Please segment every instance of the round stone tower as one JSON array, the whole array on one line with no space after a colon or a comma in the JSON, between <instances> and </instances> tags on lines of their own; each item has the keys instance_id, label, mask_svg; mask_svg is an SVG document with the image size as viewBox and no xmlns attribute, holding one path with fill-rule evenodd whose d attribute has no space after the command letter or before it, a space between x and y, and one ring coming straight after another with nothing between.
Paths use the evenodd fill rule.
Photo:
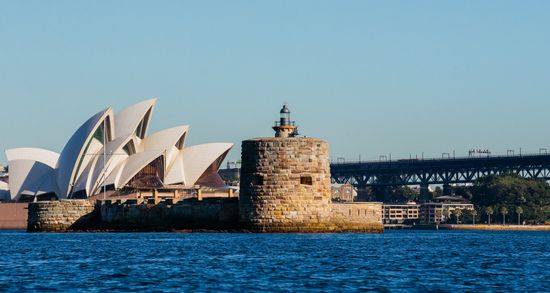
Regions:
<instances>
[{"instance_id":1,"label":"round stone tower","mask_svg":"<svg viewBox=\"0 0 550 293\"><path fill-rule=\"evenodd\" d=\"M251 139L242 142L242 159L239 204L239 213L240 223L245 227L254 231L273 232L304 232L325 231L330 221L331 213L330 166L328 154L328 143L320 139L296 137L297 129L293 121L288 120L290 112L286 104L281 111L282 116L280 122L275 124L276 137Z\"/></svg>"}]
</instances>

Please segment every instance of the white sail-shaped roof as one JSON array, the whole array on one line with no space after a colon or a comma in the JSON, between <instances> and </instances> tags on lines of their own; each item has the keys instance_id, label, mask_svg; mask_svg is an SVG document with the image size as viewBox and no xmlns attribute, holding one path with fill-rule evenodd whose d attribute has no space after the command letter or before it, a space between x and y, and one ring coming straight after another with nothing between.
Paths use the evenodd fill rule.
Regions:
<instances>
[{"instance_id":1,"label":"white sail-shaped roof","mask_svg":"<svg viewBox=\"0 0 550 293\"><path fill-rule=\"evenodd\" d=\"M125 163L122 167L120 171L121 172L118 179L115 183L115 187L118 188L124 186L140 171L146 166L153 161L158 158L164 156L164 151L160 150L152 150L139 153L128 158Z\"/></svg>"},{"instance_id":2,"label":"white sail-shaped roof","mask_svg":"<svg viewBox=\"0 0 550 293\"><path fill-rule=\"evenodd\" d=\"M75 191L85 190L88 195L93 193L100 187L105 185L114 184L117 180L107 180L109 174L127 158L137 150L148 129L153 110L157 100L158 99L154 98L131 105L115 115L114 124L115 139L107 144L105 151L105 159L103 156L104 152L103 147L97 151L97 154L77 182ZM130 144L132 151L124 148Z\"/></svg>"},{"instance_id":3,"label":"white sail-shaped roof","mask_svg":"<svg viewBox=\"0 0 550 293\"><path fill-rule=\"evenodd\" d=\"M43 177L48 176L53 177L55 173L52 167L40 162L31 160L17 160L9 162L10 170L10 183L9 181L10 195L12 200L19 200L22 194L31 195L35 195L42 183ZM55 190L42 190L45 192L55 192Z\"/></svg>"},{"instance_id":4,"label":"white sail-shaped roof","mask_svg":"<svg viewBox=\"0 0 550 293\"><path fill-rule=\"evenodd\" d=\"M150 121L154 107L158 99L154 98L130 106L115 115L115 133L116 137L126 137L135 134L138 138L142 139L145 137Z\"/></svg>"},{"instance_id":5,"label":"white sail-shaped roof","mask_svg":"<svg viewBox=\"0 0 550 293\"><path fill-rule=\"evenodd\" d=\"M26 160L31 160L38 161L50 166L55 167L59 157L59 154L55 152L49 150L37 148L15 148L13 149L9 149L5 151L6 157L8 161L21 160L21 159Z\"/></svg>"},{"instance_id":6,"label":"white sail-shaped roof","mask_svg":"<svg viewBox=\"0 0 550 293\"><path fill-rule=\"evenodd\" d=\"M166 174L164 179L164 183L168 185L172 184L193 185L191 184L186 184L185 177L185 169L183 163L183 153L184 152L180 151Z\"/></svg>"},{"instance_id":7,"label":"white sail-shaped roof","mask_svg":"<svg viewBox=\"0 0 550 293\"><path fill-rule=\"evenodd\" d=\"M166 171L170 168L179 151L184 148L185 138L187 133L189 129L189 125L183 125L162 130L151 135L146 137L141 143L140 148L143 151L161 151L165 154L166 164Z\"/></svg>"},{"instance_id":8,"label":"white sail-shaped roof","mask_svg":"<svg viewBox=\"0 0 550 293\"><path fill-rule=\"evenodd\" d=\"M166 175L165 184L173 184L183 182L184 185L189 186L194 185L201 176L213 163L217 163L216 169L218 169L221 163L229 151L234 145L230 143L209 143L185 148L179 153L173 166Z\"/></svg>"},{"instance_id":9,"label":"white sail-shaped roof","mask_svg":"<svg viewBox=\"0 0 550 293\"><path fill-rule=\"evenodd\" d=\"M79 178L74 188L74 192L85 191L87 195L93 194L97 189L105 183L107 177L117 166L131 155L135 153L135 148L134 138L131 134L130 136L117 138L107 143L105 153L102 147L97 153Z\"/></svg>"},{"instance_id":10,"label":"white sail-shaped roof","mask_svg":"<svg viewBox=\"0 0 550 293\"><path fill-rule=\"evenodd\" d=\"M34 195L40 188L42 184L43 178L49 176L53 177L54 173L54 169L59 158L59 154L48 150L36 148L17 148L15 149L10 149L5 152L8 160L10 180L9 183L10 196L11 200L18 200L23 193L30 195ZM55 186L49 186L43 193L56 191Z\"/></svg>"},{"instance_id":11,"label":"white sail-shaped roof","mask_svg":"<svg viewBox=\"0 0 550 293\"><path fill-rule=\"evenodd\" d=\"M190 186L197 184L209 184L208 175L217 170L229 150L234 145L225 143L214 143L185 148L185 141L189 128L188 124L163 130L146 136L156 99L151 99L133 105L114 115L111 108L98 112L79 127L66 144L60 154L41 149L25 148L7 150L6 155L9 161L10 181L9 186L11 199L19 199L22 195L35 196L45 193L55 193L59 199L95 195L102 186L112 186L116 189L122 188L131 183L140 186L179 184Z\"/></svg>"},{"instance_id":12,"label":"white sail-shaped roof","mask_svg":"<svg viewBox=\"0 0 550 293\"><path fill-rule=\"evenodd\" d=\"M73 186L77 180L77 176L84 171L88 162L97 154L99 143L103 144L102 137L94 137L100 127L104 125L106 129L105 136L108 142L113 136L113 115L111 107L101 111L90 118L73 134L61 152L56 168L56 180L59 191L58 198L67 198ZM93 149L91 152L90 147Z\"/></svg>"}]
</instances>

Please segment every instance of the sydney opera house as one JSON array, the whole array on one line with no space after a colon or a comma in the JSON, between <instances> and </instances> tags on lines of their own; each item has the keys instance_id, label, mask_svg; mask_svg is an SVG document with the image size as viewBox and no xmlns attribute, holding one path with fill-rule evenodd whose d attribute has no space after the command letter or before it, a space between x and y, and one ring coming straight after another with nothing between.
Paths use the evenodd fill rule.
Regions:
<instances>
[{"instance_id":1,"label":"sydney opera house","mask_svg":"<svg viewBox=\"0 0 550 293\"><path fill-rule=\"evenodd\" d=\"M123 190L130 190L173 187L188 188L199 185L218 185L222 183L217 171L233 144L229 143L211 143L186 147L185 143L189 128L187 124L148 134L151 117L157 100L151 99L133 105L115 114L110 107L94 115L81 125L67 142L60 153L38 148L20 148L5 150L9 168L9 201L33 201L38 199L55 198L59 199L74 198L87 198L108 190L112 193Z\"/></svg>"}]
</instances>

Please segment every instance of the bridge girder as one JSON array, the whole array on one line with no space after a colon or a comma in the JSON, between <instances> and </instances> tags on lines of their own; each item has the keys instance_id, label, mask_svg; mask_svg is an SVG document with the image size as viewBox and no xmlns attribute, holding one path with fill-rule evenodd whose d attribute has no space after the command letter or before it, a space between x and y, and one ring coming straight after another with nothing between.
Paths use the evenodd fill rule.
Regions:
<instances>
[{"instance_id":1,"label":"bridge girder","mask_svg":"<svg viewBox=\"0 0 550 293\"><path fill-rule=\"evenodd\" d=\"M431 160L406 160L394 162L376 162L331 164L331 174L334 183L350 183L358 187L414 185L441 184L445 185L471 183L480 178L488 175L510 173L526 178L532 178L550 180L550 155L536 155L532 156L501 157L485 158L451 159Z\"/></svg>"}]
</instances>

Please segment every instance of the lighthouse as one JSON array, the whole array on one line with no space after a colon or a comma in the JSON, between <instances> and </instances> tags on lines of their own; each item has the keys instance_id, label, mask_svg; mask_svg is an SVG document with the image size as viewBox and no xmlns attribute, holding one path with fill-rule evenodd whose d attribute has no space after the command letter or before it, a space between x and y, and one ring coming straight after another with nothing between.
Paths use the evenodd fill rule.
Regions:
<instances>
[{"instance_id":1,"label":"lighthouse","mask_svg":"<svg viewBox=\"0 0 550 293\"><path fill-rule=\"evenodd\" d=\"M290 117L291 112L286 103L285 103L280 111L280 121L275 121L275 125L272 127L275 132L275 137L280 137L285 138L290 137L294 137L298 135L298 128L295 123L295 121L292 121Z\"/></svg>"}]
</instances>

